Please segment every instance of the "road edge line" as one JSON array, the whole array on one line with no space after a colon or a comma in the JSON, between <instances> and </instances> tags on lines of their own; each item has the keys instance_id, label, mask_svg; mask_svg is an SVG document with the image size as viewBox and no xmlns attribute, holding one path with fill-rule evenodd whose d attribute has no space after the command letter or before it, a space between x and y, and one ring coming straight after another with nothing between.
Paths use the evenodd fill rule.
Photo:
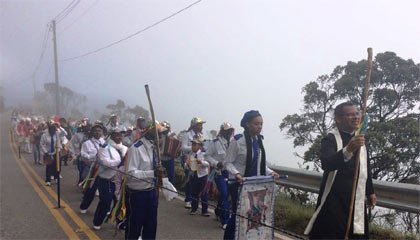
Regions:
<instances>
[{"instance_id":1,"label":"road edge line","mask_svg":"<svg viewBox=\"0 0 420 240\"><path fill-rule=\"evenodd\" d=\"M30 175L25 167L22 163L18 158L14 150L12 148L12 153L14 158L16 162L19 166L22 172L34 190L38 195L51 213L56 220L59 225L63 230L65 234L70 238L68 239L80 239L80 238L73 229L70 225L64 218L59 211L54 211L57 209L54 209L54 204L49 200L47 196L36 183L35 181ZM10 143L10 147L12 147L11 145Z\"/></svg>"},{"instance_id":2,"label":"road edge line","mask_svg":"<svg viewBox=\"0 0 420 240\"><path fill-rule=\"evenodd\" d=\"M86 234L89 239L100 239L100 237L94 233L91 229L75 212L62 198L61 201L61 206L62 204L64 210L67 214L80 229L82 231ZM51 187L44 186L44 182L42 179L29 164L25 159L22 155L22 162L26 167L32 174L37 181L38 181L40 185L44 187L44 188L54 200L57 200L57 194L53 190ZM13 153L15 154L13 147L11 145ZM12 144L11 142L8 143Z\"/></svg>"}]
</instances>

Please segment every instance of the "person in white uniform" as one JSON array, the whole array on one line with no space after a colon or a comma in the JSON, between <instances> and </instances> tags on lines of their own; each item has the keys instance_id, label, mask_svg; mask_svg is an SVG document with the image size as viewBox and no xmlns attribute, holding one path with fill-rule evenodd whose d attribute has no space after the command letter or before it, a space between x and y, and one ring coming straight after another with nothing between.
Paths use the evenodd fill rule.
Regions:
<instances>
[{"instance_id":1,"label":"person in white uniform","mask_svg":"<svg viewBox=\"0 0 420 240\"><path fill-rule=\"evenodd\" d=\"M122 144L124 129L117 127L111 129L110 140L100 148L98 153L99 169L99 173L97 178L99 194L99 200L94 216L93 223L93 227L95 230L99 230L104 220L111 208L111 202L116 200L115 193L115 189L116 187L113 181L114 176L117 174L117 168L121 163L127 151L127 147Z\"/></svg>"}]
</instances>

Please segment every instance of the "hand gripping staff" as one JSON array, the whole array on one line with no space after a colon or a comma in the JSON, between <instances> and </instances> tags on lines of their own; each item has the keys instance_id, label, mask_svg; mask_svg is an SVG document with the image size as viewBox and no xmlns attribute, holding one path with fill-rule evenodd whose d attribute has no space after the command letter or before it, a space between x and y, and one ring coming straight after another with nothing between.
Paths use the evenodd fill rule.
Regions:
<instances>
[{"instance_id":1,"label":"hand gripping staff","mask_svg":"<svg viewBox=\"0 0 420 240\"><path fill-rule=\"evenodd\" d=\"M361 129L363 129L365 122L367 107L367 101L369 89L369 85L371 76L372 64L372 58L373 54L372 51L372 47L367 49L368 54L367 69L367 73L366 78L364 82L363 99L362 98L363 103L362 108L362 121L360 125L358 130L356 131L356 135L360 134ZM350 232L350 228L352 224L352 219L354 208L356 193L356 189L358 180L360 164L360 153L359 155L360 150L358 150L356 159L355 164L355 171L352 183L352 189L349 210L347 224L346 228L345 239L349 239Z\"/></svg>"},{"instance_id":2,"label":"hand gripping staff","mask_svg":"<svg viewBox=\"0 0 420 240\"><path fill-rule=\"evenodd\" d=\"M153 107L151 98L150 93L149 87L146 83L145 88L149 104L150 111L152 119L153 124L155 124L154 128L155 132L155 139L154 143L156 151L157 163L157 164L154 170L158 172L157 176L158 178L156 189L158 198L159 200L159 189L162 184L163 171L161 171L162 167L161 163L160 148L159 138L158 129L156 125L156 120Z\"/></svg>"}]
</instances>

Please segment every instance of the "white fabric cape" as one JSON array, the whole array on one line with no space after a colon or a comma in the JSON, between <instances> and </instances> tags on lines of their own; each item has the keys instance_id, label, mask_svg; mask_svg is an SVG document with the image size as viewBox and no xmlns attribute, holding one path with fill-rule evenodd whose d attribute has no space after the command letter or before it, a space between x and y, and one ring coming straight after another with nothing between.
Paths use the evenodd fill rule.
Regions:
<instances>
[{"instance_id":1,"label":"white fabric cape","mask_svg":"<svg viewBox=\"0 0 420 240\"><path fill-rule=\"evenodd\" d=\"M367 154L366 147L362 146L358 152L360 161L359 168L359 176L357 184L355 203L354 210L353 227L354 225L353 232L355 234L364 234L364 211L365 195L367 176ZM311 231L317 217L324 204L331 189L337 172L337 170L330 172L328 176L320 204L314 213L307 226L304 233L305 235L309 235ZM337 145L337 151L340 151L343 147L341 136L338 129L333 129L330 133L334 134Z\"/></svg>"}]
</instances>

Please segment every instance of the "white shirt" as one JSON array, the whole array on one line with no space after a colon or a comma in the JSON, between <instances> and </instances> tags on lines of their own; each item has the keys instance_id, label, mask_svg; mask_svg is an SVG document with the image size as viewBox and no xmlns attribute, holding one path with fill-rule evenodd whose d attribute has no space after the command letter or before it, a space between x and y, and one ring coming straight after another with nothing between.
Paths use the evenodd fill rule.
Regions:
<instances>
[{"instance_id":1,"label":"white shirt","mask_svg":"<svg viewBox=\"0 0 420 240\"><path fill-rule=\"evenodd\" d=\"M194 136L202 136L202 133L196 133L192 130L191 130L187 132L186 132L182 138L182 145L181 150L184 155L187 155L192 152L191 151L192 142L191 142L194 138Z\"/></svg>"},{"instance_id":2,"label":"white shirt","mask_svg":"<svg viewBox=\"0 0 420 240\"><path fill-rule=\"evenodd\" d=\"M105 142L103 138L98 139L92 138L83 143L81 149L81 155L82 159L86 160L90 162L91 162L95 161L98 151L104 143Z\"/></svg>"},{"instance_id":3,"label":"white shirt","mask_svg":"<svg viewBox=\"0 0 420 240\"><path fill-rule=\"evenodd\" d=\"M233 178L238 172L243 177L244 177L246 165L247 150L246 145L245 136L243 136L238 139L233 139L229 146L226 153L225 162L225 166L229 173L229 178ZM260 176L261 152L258 156L257 171L257 176ZM266 167L266 175L269 175L273 172L270 168Z\"/></svg>"},{"instance_id":4,"label":"white shirt","mask_svg":"<svg viewBox=\"0 0 420 240\"><path fill-rule=\"evenodd\" d=\"M209 162L206 161L204 155L204 151L203 153L200 149L198 152L189 154L189 158L194 161L192 163L191 161L191 165L195 165L196 164L197 170L196 169L198 178L208 175L209 171L209 166L210 166ZM200 165L193 160L195 158L202 161ZM192 170L194 170L193 168Z\"/></svg>"},{"instance_id":5,"label":"white shirt","mask_svg":"<svg viewBox=\"0 0 420 240\"><path fill-rule=\"evenodd\" d=\"M99 175L101 178L110 179L115 176L117 172L116 173L117 166L121 163L122 159L120 154L114 146L117 145L113 140L109 140L109 144L105 144L99 149L98 156L100 164ZM121 144L120 143L118 148L119 148L122 155L123 156L127 151L127 147Z\"/></svg>"},{"instance_id":6,"label":"white shirt","mask_svg":"<svg viewBox=\"0 0 420 240\"><path fill-rule=\"evenodd\" d=\"M212 167L216 167L219 162L223 163L226 156L226 152L228 147L228 141L224 138L220 136L216 139L212 141L211 141L208 148L205 153L205 159L210 163Z\"/></svg>"},{"instance_id":7,"label":"white shirt","mask_svg":"<svg viewBox=\"0 0 420 240\"><path fill-rule=\"evenodd\" d=\"M61 140L63 145L67 144L68 142L67 136L68 134L66 130L62 127L61 126L57 128L57 132Z\"/></svg>"},{"instance_id":8,"label":"white shirt","mask_svg":"<svg viewBox=\"0 0 420 240\"><path fill-rule=\"evenodd\" d=\"M55 145L57 140L57 136L55 133L53 136L53 141L54 147L53 145L54 150L55 151L51 152L51 136L49 132L44 132L41 137L40 143L40 147L41 151L44 155L47 154L52 155L56 153L56 147ZM61 142L59 142L58 145L59 149L61 149Z\"/></svg>"},{"instance_id":9,"label":"white shirt","mask_svg":"<svg viewBox=\"0 0 420 240\"><path fill-rule=\"evenodd\" d=\"M129 176L127 179L127 185L129 189L136 190L147 190L152 188L155 186L154 181L155 181L154 170L153 158L154 146L152 142L143 137L136 142L128 149L127 156L127 173Z\"/></svg>"},{"instance_id":10,"label":"white shirt","mask_svg":"<svg viewBox=\"0 0 420 240\"><path fill-rule=\"evenodd\" d=\"M76 156L81 153L81 148L82 144L85 139L86 138L84 133L82 132L77 132L77 133L73 135L70 141L69 146L69 151L75 156Z\"/></svg>"}]
</instances>

